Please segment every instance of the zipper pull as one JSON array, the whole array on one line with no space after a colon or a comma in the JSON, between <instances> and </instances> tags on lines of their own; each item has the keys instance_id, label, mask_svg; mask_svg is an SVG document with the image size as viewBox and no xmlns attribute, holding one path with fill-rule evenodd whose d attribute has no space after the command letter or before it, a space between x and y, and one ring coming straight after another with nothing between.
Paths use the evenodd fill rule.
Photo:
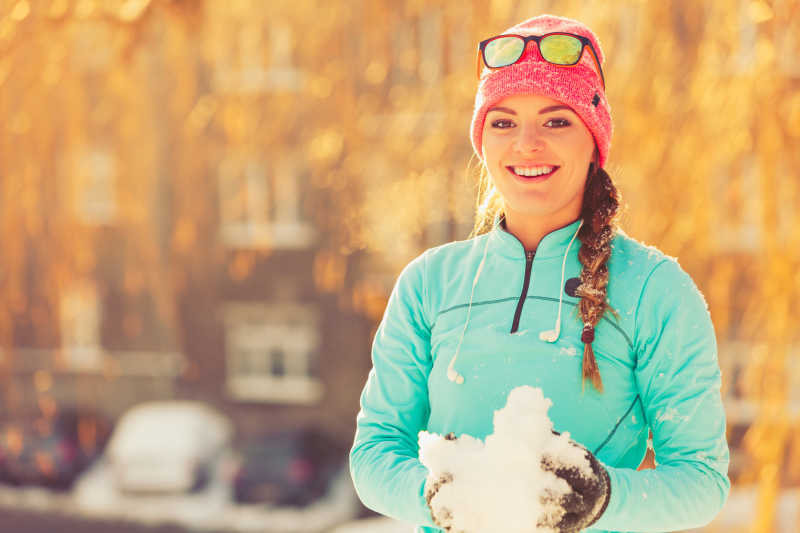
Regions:
<instances>
[{"instance_id":1,"label":"zipper pull","mask_svg":"<svg viewBox=\"0 0 800 533\"><path fill-rule=\"evenodd\" d=\"M526 251L526 260L530 262L531 261L533 260L535 253L535 251Z\"/></svg>"}]
</instances>

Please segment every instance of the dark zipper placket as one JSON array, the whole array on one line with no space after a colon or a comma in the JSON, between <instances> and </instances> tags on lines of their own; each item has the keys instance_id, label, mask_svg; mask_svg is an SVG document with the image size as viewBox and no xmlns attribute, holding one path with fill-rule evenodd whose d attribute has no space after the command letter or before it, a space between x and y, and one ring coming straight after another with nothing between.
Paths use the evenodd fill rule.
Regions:
<instances>
[{"instance_id":1,"label":"dark zipper placket","mask_svg":"<svg viewBox=\"0 0 800 533\"><path fill-rule=\"evenodd\" d=\"M522 310L529 286L533 259L536 251L526 251L526 263L524 279L522 290L516 309L510 333L515 333L518 329L520 319Z\"/></svg>"}]
</instances>

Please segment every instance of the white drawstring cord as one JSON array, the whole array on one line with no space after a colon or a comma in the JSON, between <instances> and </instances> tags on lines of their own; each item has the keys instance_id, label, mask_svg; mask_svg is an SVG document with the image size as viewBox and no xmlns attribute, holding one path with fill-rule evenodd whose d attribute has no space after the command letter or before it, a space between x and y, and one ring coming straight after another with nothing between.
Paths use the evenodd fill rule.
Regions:
<instances>
[{"instance_id":1,"label":"white drawstring cord","mask_svg":"<svg viewBox=\"0 0 800 533\"><path fill-rule=\"evenodd\" d=\"M565 266L569 251L583 223L583 220L581 220L578 227L569 244L563 258L561 274L561 282L559 286L559 303L558 312L555 329L540 332L539 338L544 341L552 343L558 339L560 334L560 321L561 317L564 288Z\"/></svg>"},{"instance_id":2,"label":"white drawstring cord","mask_svg":"<svg viewBox=\"0 0 800 533\"><path fill-rule=\"evenodd\" d=\"M488 249L489 240L492 236L491 233L487 236L482 259L478 267L475 275L473 281L467 316L459 341L456 352L448 365L447 374L448 379L453 382L459 384L463 384L464 378L455 370L454 365L460 350L460 347L462 342L469 322L472 302L473 302L474 291L481 273L486 257Z\"/></svg>"},{"instance_id":3,"label":"white drawstring cord","mask_svg":"<svg viewBox=\"0 0 800 533\"><path fill-rule=\"evenodd\" d=\"M448 365L447 376L450 381L459 384L463 384L465 378L455 370L454 366L460 351L460 347L463 341L464 336L469 323L475 288L479 279L487 255L489 240L492 236L490 233L487 237L482 259L476 271L473 281L467 315L464 326L461 333L455 354ZM570 249L583 223L582 219L578 227L569 244L563 258L562 265L562 276L559 291L560 294L558 314L555 327L555 330L544 331L540 333L540 339L549 342L555 342L558 338L560 334L560 323L563 295L563 287L564 281L566 260Z\"/></svg>"}]
</instances>

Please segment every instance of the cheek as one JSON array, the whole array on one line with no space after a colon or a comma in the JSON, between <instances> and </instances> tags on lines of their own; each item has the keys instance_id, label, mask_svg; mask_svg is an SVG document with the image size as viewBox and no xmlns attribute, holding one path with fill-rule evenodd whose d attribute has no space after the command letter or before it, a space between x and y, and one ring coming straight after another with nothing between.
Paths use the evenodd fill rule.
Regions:
<instances>
[{"instance_id":1,"label":"cheek","mask_svg":"<svg viewBox=\"0 0 800 533\"><path fill-rule=\"evenodd\" d=\"M567 146L571 149L576 161L591 161L594 152L595 146L594 140L591 134L586 130L578 132L569 141Z\"/></svg>"},{"instance_id":2,"label":"cheek","mask_svg":"<svg viewBox=\"0 0 800 533\"><path fill-rule=\"evenodd\" d=\"M497 159L497 149L495 140L492 136L484 135L482 139L482 150L484 158L487 162Z\"/></svg>"},{"instance_id":3,"label":"cheek","mask_svg":"<svg viewBox=\"0 0 800 533\"><path fill-rule=\"evenodd\" d=\"M487 124L483 132L482 139L482 145L485 155L488 150L498 155L510 145L511 141L511 132L493 129Z\"/></svg>"}]
</instances>

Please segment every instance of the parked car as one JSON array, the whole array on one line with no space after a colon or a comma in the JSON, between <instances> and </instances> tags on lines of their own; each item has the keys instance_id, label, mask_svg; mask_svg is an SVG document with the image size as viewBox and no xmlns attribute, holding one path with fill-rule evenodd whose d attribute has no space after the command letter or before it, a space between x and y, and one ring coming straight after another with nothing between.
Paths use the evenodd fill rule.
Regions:
<instances>
[{"instance_id":1,"label":"parked car","mask_svg":"<svg viewBox=\"0 0 800 533\"><path fill-rule=\"evenodd\" d=\"M82 472L100 456L108 440L112 426L110 420L97 412L73 408L58 410L53 416L39 415L31 419L11 419L0 425L0 478L7 483L41 485L59 489L67 489Z\"/></svg>"},{"instance_id":2,"label":"parked car","mask_svg":"<svg viewBox=\"0 0 800 533\"><path fill-rule=\"evenodd\" d=\"M121 417L108 445L107 457L115 484L122 492L183 492L199 490L205 486L232 441L232 425L226 417L214 409L200 402L185 401L145 402L132 408Z\"/></svg>"},{"instance_id":3,"label":"parked car","mask_svg":"<svg viewBox=\"0 0 800 533\"><path fill-rule=\"evenodd\" d=\"M311 429L300 429L264 434L246 441L236 447L236 464L233 476L234 499L239 502L262 502L290 506L305 506L325 495L329 489L332 480L346 465L346 449L336 441L319 430Z\"/></svg>"}]
</instances>

